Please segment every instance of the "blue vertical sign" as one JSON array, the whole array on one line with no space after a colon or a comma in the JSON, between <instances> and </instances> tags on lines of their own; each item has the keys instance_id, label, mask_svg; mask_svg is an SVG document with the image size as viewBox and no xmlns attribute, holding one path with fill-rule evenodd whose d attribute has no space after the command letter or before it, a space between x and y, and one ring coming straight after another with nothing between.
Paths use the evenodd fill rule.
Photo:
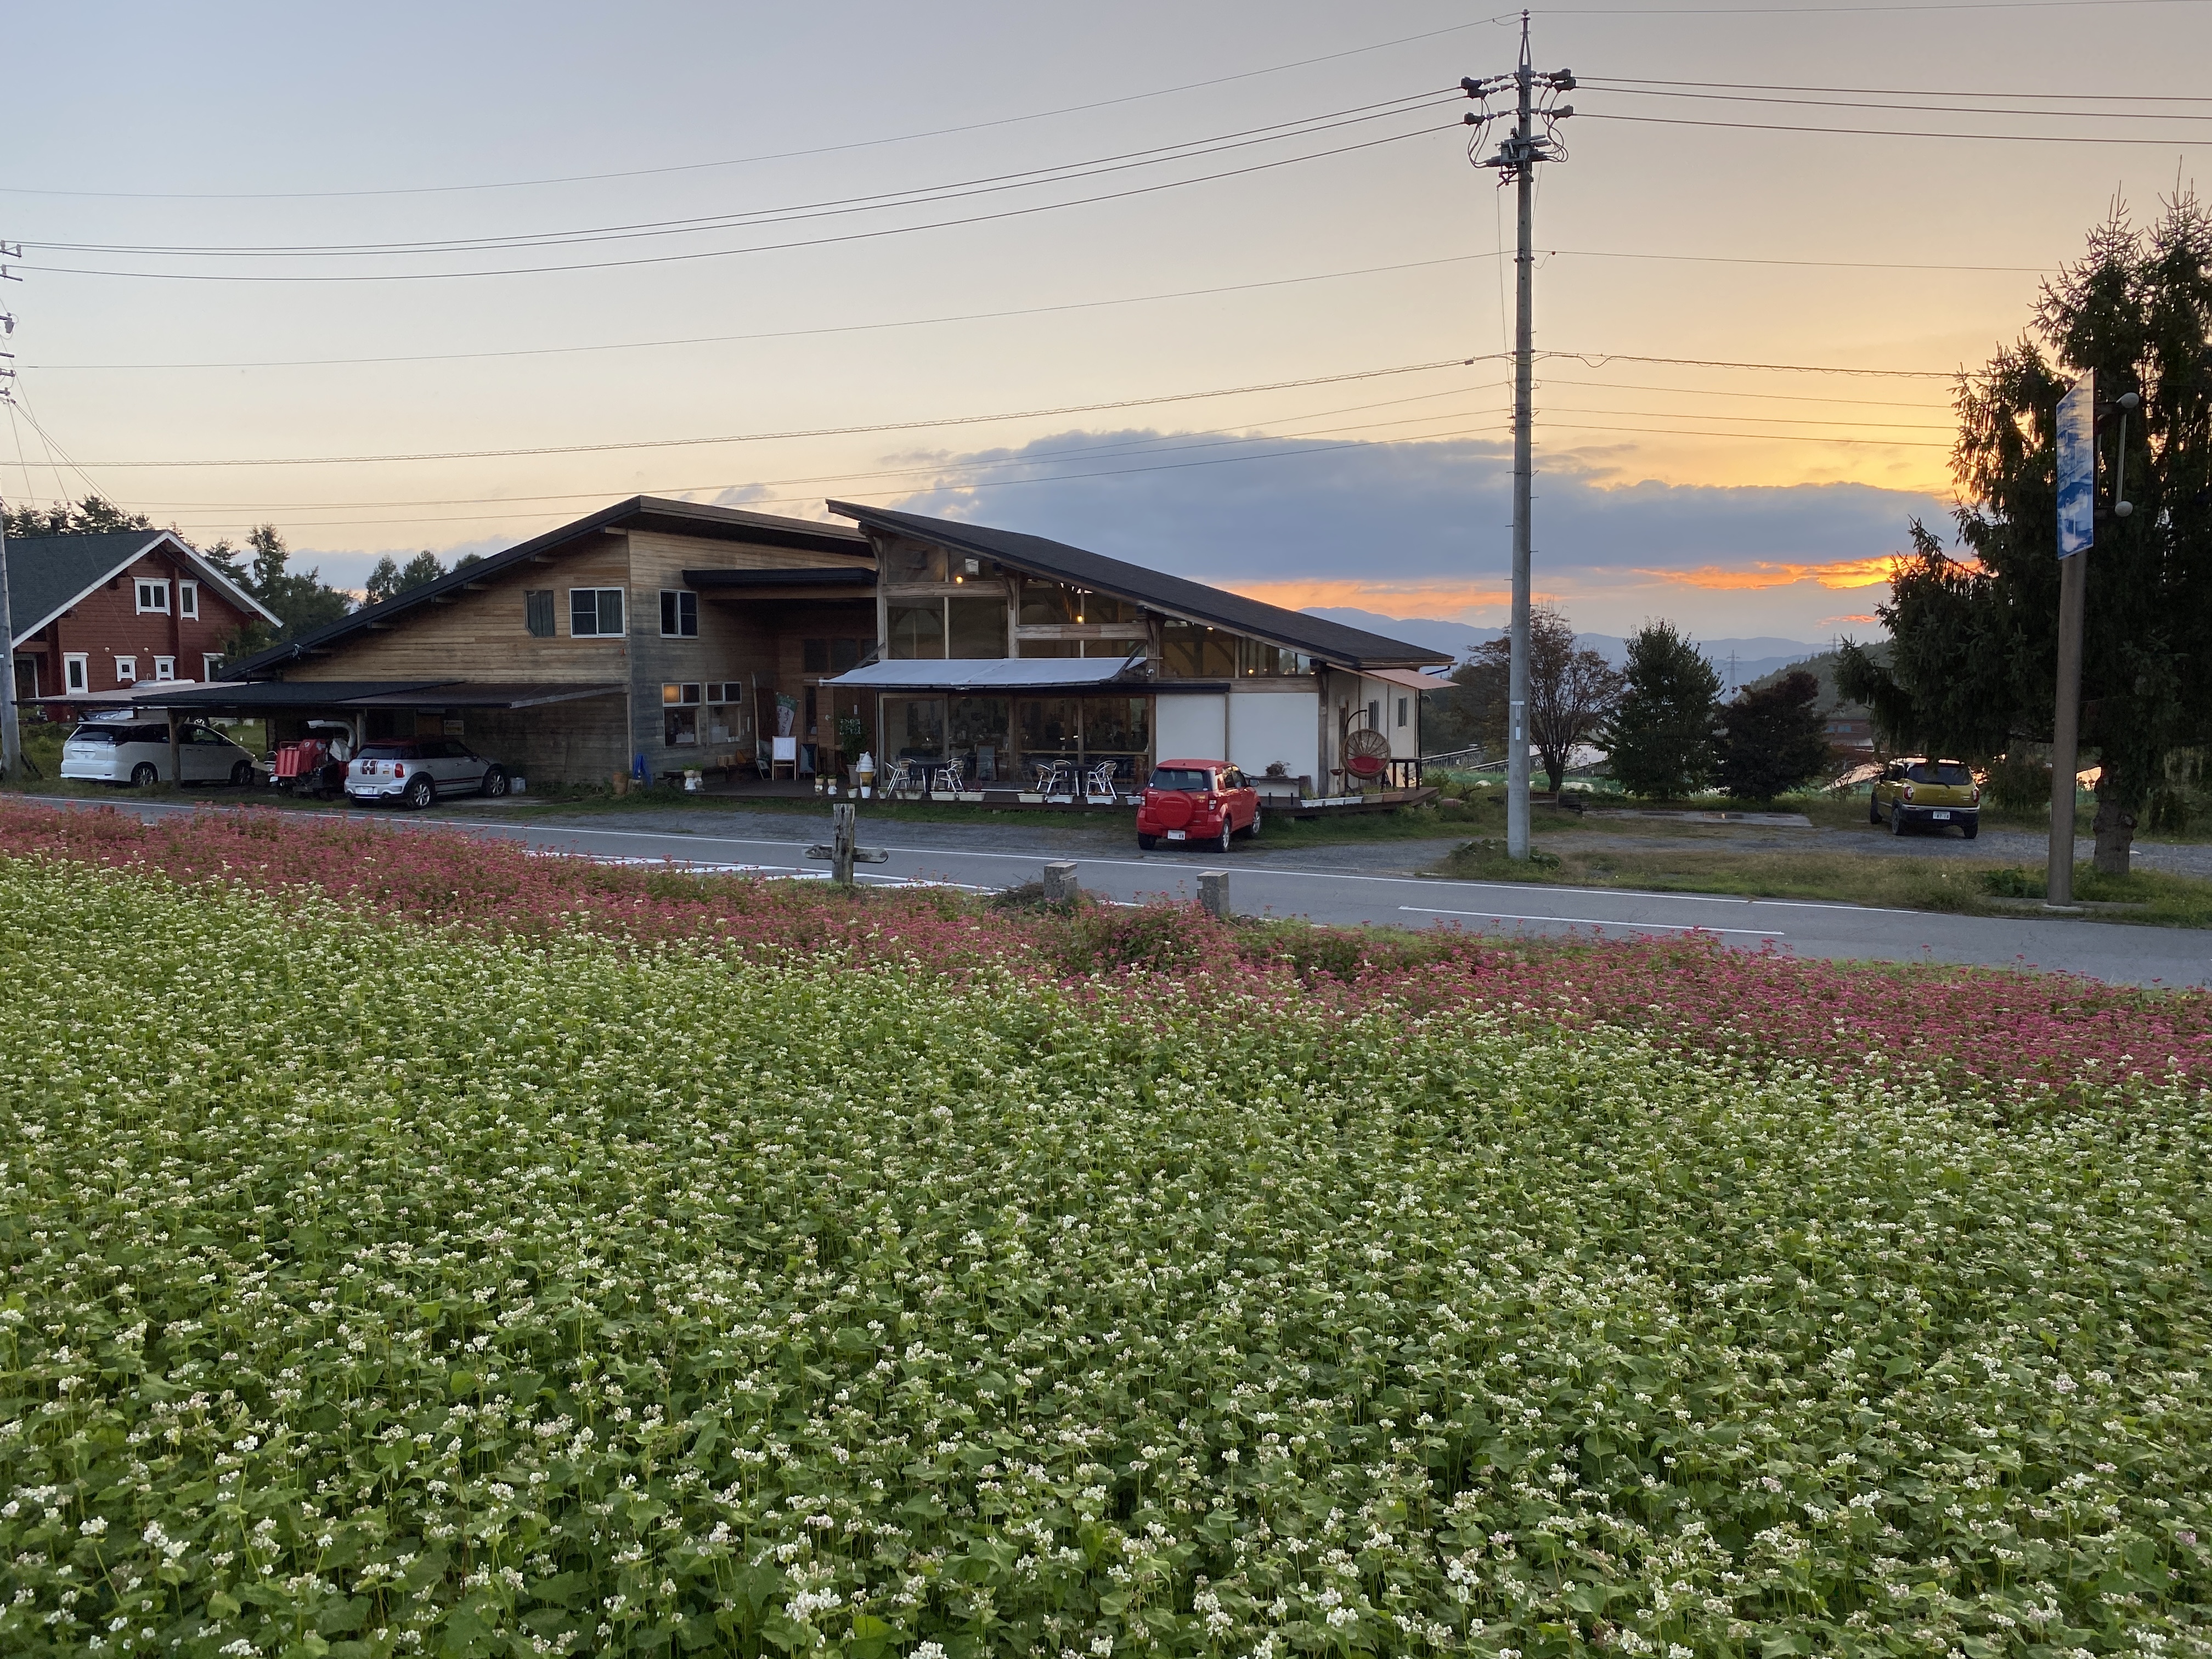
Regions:
<instances>
[{"instance_id":1,"label":"blue vertical sign","mask_svg":"<svg viewBox=\"0 0 2212 1659\"><path fill-rule=\"evenodd\" d=\"M2061 559L2088 550L2094 544L2096 455L2094 425L2094 370L2081 375L2057 404L2056 439L2057 456L2057 549Z\"/></svg>"}]
</instances>

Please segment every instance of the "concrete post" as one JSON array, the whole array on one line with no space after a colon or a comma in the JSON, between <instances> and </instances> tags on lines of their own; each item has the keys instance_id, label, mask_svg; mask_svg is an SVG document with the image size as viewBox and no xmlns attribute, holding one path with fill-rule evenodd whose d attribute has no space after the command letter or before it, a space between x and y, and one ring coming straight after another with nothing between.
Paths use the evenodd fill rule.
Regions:
<instances>
[{"instance_id":1,"label":"concrete post","mask_svg":"<svg viewBox=\"0 0 2212 1659\"><path fill-rule=\"evenodd\" d=\"M1081 890L1077 873L1077 865L1070 860L1044 864L1042 872L1044 896L1048 902L1073 904L1079 900Z\"/></svg>"},{"instance_id":2,"label":"concrete post","mask_svg":"<svg viewBox=\"0 0 2212 1659\"><path fill-rule=\"evenodd\" d=\"M1231 915L1228 872L1207 872L1199 875L1200 904L1211 915L1225 922Z\"/></svg>"}]
</instances>

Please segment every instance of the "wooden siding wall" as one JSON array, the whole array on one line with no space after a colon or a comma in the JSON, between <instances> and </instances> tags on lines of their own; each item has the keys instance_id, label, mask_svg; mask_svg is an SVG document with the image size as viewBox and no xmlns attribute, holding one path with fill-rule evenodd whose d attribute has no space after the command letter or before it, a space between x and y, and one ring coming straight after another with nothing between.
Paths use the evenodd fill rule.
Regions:
<instances>
[{"instance_id":1,"label":"wooden siding wall","mask_svg":"<svg viewBox=\"0 0 2212 1659\"><path fill-rule=\"evenodd\" d=\"M641 532L630 535L631 657L635 672L629 752L644 755L653 773L696 765L738 744L667 745L661 688L666 683L742 682L750 694L784 690L800 696L801 641L816 617L828 611L840 615L839 630L866 635L873 633L872 600L803 604L735 590L698 593L699 635L694 638L661 636L660 592L683 589L685 568L814 569L843 561L822 552ZM744 748L740 763L750 763L753 754Z\"/></svg>"},{"instance_id":2,"label":"wooden siding wall","mask_svg":"<svg viewBox=\"0 0 2212 1659\"><path fill-rule=\"evenodd\" d=\"M504 765L510 772L538 783L604 782L628 769L627 698L617 694L515 710L465 710L463 731L470 747Z\"/></svg>"},{"instance_id":3,"label":"wooden siding wall","mask_svg":"<svg viewBox=\"0 0 2212 1659\"><path fill-rule=\"evenodd\" d=\"M409 611L387 629L372 628L331 651L287 668L285 678L294 680L436 680L464 678L489 682L619 683L629 677L625 640L569 637L568 592L577 586L628 586L629 559L624 537L612 535L501 574L435 603ZM556 633L552 638L534 637L527 631L525 592L531 590L553 590Z\"/></svg>"}]
</instances>

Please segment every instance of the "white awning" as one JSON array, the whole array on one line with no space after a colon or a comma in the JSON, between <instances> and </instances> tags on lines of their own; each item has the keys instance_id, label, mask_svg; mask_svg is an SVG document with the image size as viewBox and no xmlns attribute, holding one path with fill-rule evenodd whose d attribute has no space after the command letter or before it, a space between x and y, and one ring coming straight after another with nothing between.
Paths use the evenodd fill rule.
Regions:
<instances>
[{"instance_id":1,"label":"white awning","mask_svg":"<svg viewBox=\"0 0 2212 1659\"><path fill-rule=\"evenodd\" d=\"M822 682L823 685L856 690L988 693L1104 689L1118 680L1134 686L1148 685L1128 659L903 659L869 664Z\"/></svg>"},{"instance_id":2,"label":"white awning","mask_svg":"<svg viewBox=\"0 0 2212 1659\"><path fill-rule=\"evenodd\" d=\"M1390 668L1376 668L1360 671L1367 677L1421 692L1435 692L1455 689L1455 683L1445 677L1425 673L1417 670Z\"/></svg>"}]
</instances>

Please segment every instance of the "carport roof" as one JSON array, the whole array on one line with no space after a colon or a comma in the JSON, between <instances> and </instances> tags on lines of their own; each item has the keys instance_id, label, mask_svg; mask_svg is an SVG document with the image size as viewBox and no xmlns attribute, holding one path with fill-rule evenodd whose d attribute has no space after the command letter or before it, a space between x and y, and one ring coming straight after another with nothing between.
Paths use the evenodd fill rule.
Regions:
<instances>
[{"instance_id":1,"label":"carport roof","mask_svg":"<svg viewBox=\"0 0 2212 1659\"><path fill-rule=\"evenodd\" d=\"M137 701L145 706L186 708L287 708L339 706L366 697L418 691L457 682L325 681L264 681L210 686L190 691L164 693L150 685Z\"/></svg>"},{"instance_id":2,"label":"carport roof","mask_svg":"<svg viewBox=\"0 0 2212 1659\"><path fill-rule=\"evenodd\" d=\"M521 683L447 680L429 682L271 681L220 684L185 691L166 692L149 686L134 701L137 706L201 709L392 708L522 708L617 693L626 689L619 684Z\"/></svg>"}]
</instances>

